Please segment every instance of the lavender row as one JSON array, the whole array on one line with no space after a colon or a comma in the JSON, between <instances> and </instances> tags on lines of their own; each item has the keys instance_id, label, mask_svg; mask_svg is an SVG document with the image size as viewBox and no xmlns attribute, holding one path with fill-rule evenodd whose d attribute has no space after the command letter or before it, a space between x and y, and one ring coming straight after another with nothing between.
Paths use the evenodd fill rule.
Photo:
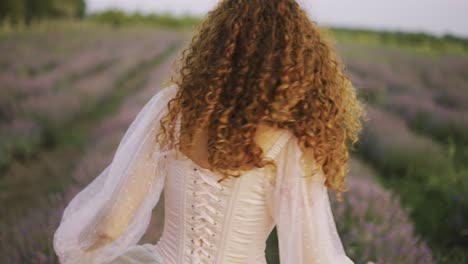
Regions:
<instances>
[{"instance_id":1,"label":"lavender row","mask_svg":"<svg viewBox=\"0 0 468 264\"><path fill-rule=\"evenodd\" d=\"M343 240L344 246L350 256L358 263L366 263L370 261L380 264L393 263L422 263L426 264L435 263L431 250L425 242L415 234L413 224L409 218L407 210L403 209L398 197L375 182L373 173L358 160L351 160L351 170L348 182L351 189L346 193L344 202L339 202L335 199L331 199L333 211L337 224L338 230Z\"/></svg>"},{"instance_id":2,"label":"lavender row","mask_svg":"<svg viewBox=\"0 0 468 264\"><path fill-rule=\"evenodd\" d=\"M461 249L467 242L463 232L468 222L468 197L466 191L468 187L468 170L455 166L453 149L444 147L430 138L416 134L397 115L369 106L368 111L369 120L364 129L359 150L363 157L379 171L383 184L400 195L403 203L412 208L410 215L416 225L417 232L426 239L431 241L431 246L435 246L443 250Z\"/></svg>"},{"instance_id":3,"label":"lavender row","mask_svg":"<svg viewBox=\"0 0 468 264\"><path fill-rule=\"evenodd\" d=\"M349 71L355 84L360 90L361 95L371 103L389 111L396 113L410 124L412 128L445 142L449 136L454 136L456 140L468 143L468 95L466 88L468 84L468 58L464 56L447 55L429 56L423 56L400 49L385 49L381 47L368 47L349 44L340 48Z\"/></svg>"},{"instance_id":4,"label":"lavender row","mask_svg":"<svg viewBox=\"0 0 468 264\"><path fill-rule=\"evenodd\" d=\"M103 44L98 46L89 46L76 54L72 54L58 67L46 73L29 78L19 76L15 73L6 71L0 75L3 87L0 96L0 135L6 139L0 146L0 168L7 166L13 160L19 158L27 158L36 153L41 146L55 140L55 132L74 120L112 93L120 80L125 77L126 73L136 65L165 51L173 38L173 34L167 32L147 31L138 31L134 32L116 32L113 37L108 38L108 34L103 35L100 40ZM137 43L132 43L133 39L140 39ZM106 40L109 45L103 45Z\"/></svg>"}]
</instances>

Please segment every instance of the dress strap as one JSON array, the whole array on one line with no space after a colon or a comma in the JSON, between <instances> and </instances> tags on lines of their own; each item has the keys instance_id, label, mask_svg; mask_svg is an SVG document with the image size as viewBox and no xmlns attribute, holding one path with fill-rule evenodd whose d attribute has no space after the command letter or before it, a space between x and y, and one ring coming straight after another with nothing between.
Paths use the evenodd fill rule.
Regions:
<instances>
[{"instance_id":1,"label":"dress strap","mask_svg":"<svg viewBox=\"0 0 468 264\"><path fill-rule=\"evenodd\" d=\"M265 157L267 157L272 159L276 159L277 156L283 147L289 140L292 136L293 134L289 131L284 131L278 138L274 144L269 148L265 155Z\"/></svg>"},{"instance_id":2,"label":"dress strap","mask_svg":"<svg viewBox=\"0 0 468 264\"><path fill-rule=\"evenodd\" d=\"M178 143L180 140L180 136L181 124L182 114L183 113L179 112L176 118L175 131L175 138L176 136Z\"/></svg>"}]
</instances>

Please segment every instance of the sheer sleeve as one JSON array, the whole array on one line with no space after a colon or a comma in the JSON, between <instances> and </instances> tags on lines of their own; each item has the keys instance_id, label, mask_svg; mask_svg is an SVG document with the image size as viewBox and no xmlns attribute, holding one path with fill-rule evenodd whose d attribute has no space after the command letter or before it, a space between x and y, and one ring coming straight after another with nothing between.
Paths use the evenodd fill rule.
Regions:
<instances>
[{"instance_id":1,"label":"sheer sleeve","mask_svg":"<svg viewBox=\"0 0 468 264\"><path fill-rule=\"evenodd\" d=\"M127 248L136 244L141 238L147 229L153 209L158 202L164 185L165 171L164 151L160 150L155 141L155 137L160 125L159 120L167 111L167 102L175 96L177 88L173 85L160 91L145 105L127 130L120 143L110 164L87 186L72 199L65 209L59 226L54 235L54 249L62 264L102 264L113 260ZM96 242L105 237L105 242L101 245ZM97 245L90 250L91 245Z\"/></svg>"},{"instance_id":2,"label":"sheer sleeve","mask_svg":"<svg viewBox=\"0 0 468 264\"><path fill-rule=\"evenodd\" d=\"M349 264L354 263L345 253L341 240L338 234L331 209L323 172L321 168L315 175L304 177L307 172L312 174L313 165L304 163L304 153L299 147L296 137L291 135L277 155L277 169L273 176L272 192L270 192L271 212L277 228L280 260L282 264L316 263L339 264Z\"/></svg>"}]
</instances>

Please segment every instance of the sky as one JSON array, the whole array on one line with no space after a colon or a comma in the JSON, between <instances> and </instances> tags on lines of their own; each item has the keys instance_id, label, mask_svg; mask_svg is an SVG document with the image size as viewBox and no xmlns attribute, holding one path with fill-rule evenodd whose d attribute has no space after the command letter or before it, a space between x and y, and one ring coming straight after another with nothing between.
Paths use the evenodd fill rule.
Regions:
<instances>
[{"instance_id":1,"label":"sky","mask_svg":"<svg viewBox=\"0 0 468 264\"><path fill-rule=\"evenodd\" d=\"M468 38L468 0L297 0L308 11L312 19L320 25L387 30L394 30L416 32L424 32L436 35L451 34ZM111 8L117 8L128 12L155 13L167 12L177 15L188 14L204 16L219 0L87 0L88 12L102 11Z\"/></svg>"}]
</instances>

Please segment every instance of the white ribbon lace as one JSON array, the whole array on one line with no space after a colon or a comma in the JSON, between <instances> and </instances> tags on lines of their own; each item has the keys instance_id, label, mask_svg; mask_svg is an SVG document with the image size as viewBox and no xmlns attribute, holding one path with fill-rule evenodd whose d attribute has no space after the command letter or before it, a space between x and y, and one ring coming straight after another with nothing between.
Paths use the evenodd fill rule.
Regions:
<instances>
[{"instance_id":1,"label":"white ribbon lace","mask_svg":"<svg viewBox=\"0 0 468 264\"><path fill-rule=\"evenodd\" d=\"M194 190L192 194L194 197L192 207L194 208L197 215L192 217L194 224L191 229L195 238L192 240L193 248L191 252L192 256L192 261L195 263L204 263L203 260L211 260L213 257L209 251L215 246L209 240L206 236L215 237L216 235L212 228L218 224L212 216L218 214L216 209L212 204L213 202L221 202L221 198L213 193L213 189L224 190L224 187L215 180L206 175L203 168L194 168L195 173L201 180L198 179L194 180Z\"/></svg>"}]
</instances>

